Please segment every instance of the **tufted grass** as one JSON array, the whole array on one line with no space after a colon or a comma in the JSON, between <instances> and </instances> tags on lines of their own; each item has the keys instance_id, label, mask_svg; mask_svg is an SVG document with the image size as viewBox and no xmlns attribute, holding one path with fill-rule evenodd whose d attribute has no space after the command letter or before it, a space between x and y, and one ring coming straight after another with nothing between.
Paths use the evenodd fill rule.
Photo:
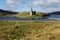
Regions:
<instances>
[{"instance_id":1,"label":"tufted grass","mask_svg":"<svg viewBox=\"0 0 60 40\"><path fill-rule=\"evenodd\" d=\"M0 40L3 40L1 39L6 40L60 40L60 31L59 33L60 29L60 22L47 22L33 21L0 21Z\"/></svg>"}]
</instances>

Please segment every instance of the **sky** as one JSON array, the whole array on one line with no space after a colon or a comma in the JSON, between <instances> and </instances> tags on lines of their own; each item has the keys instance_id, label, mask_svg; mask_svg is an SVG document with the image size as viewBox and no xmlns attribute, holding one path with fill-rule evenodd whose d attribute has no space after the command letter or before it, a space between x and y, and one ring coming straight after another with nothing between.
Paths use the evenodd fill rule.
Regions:
<instances>
[{"instance_id":1,"label":"sky","mask_svg":"<svg viewBox=\"0 0 60 40\"><path fill-rule=\"evenodd\" d=\"M60 11L60 0L0 0L0 9L6 10L19 12L30 11L30 7L32 7L34 11L41 12L49 12Z\"/></svg>"}]
</instances>

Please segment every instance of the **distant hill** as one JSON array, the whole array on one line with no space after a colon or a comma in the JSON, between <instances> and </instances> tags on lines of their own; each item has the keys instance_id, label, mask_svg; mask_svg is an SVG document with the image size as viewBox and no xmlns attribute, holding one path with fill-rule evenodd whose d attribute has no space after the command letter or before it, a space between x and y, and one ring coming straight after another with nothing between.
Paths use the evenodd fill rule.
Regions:
<instances>
[{"instance_id":1,"label":"distant hill","mask_svg":"<svg viewBox=\"0 0 60 40\"><path fill-rule=\"evenodd\" d=\"M55 12L48 13L51 15L60 15L60 11L57 11Z\"/></svg>"},{"instance_id":2,"label":"distant hill","mask_svg":"<svg viewBox=\"0 0 60 40\"><path fill-rule=\"evenodd\" d=\"M0 9L0 14L17 14L18 12L9 11Z\"/></svg>"}]
</instances>

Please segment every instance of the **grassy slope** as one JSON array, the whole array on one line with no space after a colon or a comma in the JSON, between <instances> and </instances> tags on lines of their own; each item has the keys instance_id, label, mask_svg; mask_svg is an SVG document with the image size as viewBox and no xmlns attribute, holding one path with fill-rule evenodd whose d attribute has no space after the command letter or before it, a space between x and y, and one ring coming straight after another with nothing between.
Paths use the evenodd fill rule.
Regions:
<instances>
[{"instance_id":1,"label":"grassy slope","mask_svg":"<svg viewBox=\"0 0 60 40\"><path fill-rule=\"evenodd\" d=\"M36 13L36 15L30 16L29 12L23 12L18 14L17 13L16 17L23 18L42 18L43 13L39 12Z\"/></svg>"},{"instance_id":2,"label":"grassy slope","mask_svg":"<svg viewBox=\"0 0 60 40\"><path fill-rule=\"evenodd\" d=\"M41 12L37 12L36 15L30 16L30 13L28 12L21 12L23 13L13 14L4 14L0 13L0 17L13 17L24 18L42 18L45 14Z\"/></svg>"},{"instance_id":3,"label":"grassy slope","mask_svg":"<svg viewBox=\"0 0 60 40\"><path fill-rule=\"evenodd\" d=\"M2 39L6 40L4 39L9 40L60 40L60 31L59 33L60 29L60 22L46 22L32 21L26 21L28 22L24 21L0 21L0 40Z\"/></svg>"},{"instance_id":4,"label":"grassy slope","mask_svg":"<svg viewBox=\"0 0 60 40\"><path fill-rule=\"evenodd\" d=\"M0 17L15 17L16 14L4 14L0 13Z\"/></svg>"}]
</instances>

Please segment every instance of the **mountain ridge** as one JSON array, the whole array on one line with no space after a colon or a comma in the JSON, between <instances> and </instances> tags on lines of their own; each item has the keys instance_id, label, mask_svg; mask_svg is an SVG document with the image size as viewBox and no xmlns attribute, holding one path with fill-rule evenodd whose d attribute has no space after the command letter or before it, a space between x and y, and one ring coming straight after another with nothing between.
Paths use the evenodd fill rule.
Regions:
<instances>
[{"instance_id":1,"label":"mountain ridge","mask_svg":"<svg viewBox=\"0 0 60 40\"><path fill-rule=\"evenodd\" d=\"M15 12L6 10L0 9L0 14L17 14L19 12Z\"/></svg>"},{"instance_id":2,"label":"mountain ridge","mask_svg":"<svg viewBox=\"0 0 60 40\"><path fill-rule=\"evenodd\" d=\"M51 15L60 15L60 11L57 11L49 13Z\"/></svg>"}]
</instances>

